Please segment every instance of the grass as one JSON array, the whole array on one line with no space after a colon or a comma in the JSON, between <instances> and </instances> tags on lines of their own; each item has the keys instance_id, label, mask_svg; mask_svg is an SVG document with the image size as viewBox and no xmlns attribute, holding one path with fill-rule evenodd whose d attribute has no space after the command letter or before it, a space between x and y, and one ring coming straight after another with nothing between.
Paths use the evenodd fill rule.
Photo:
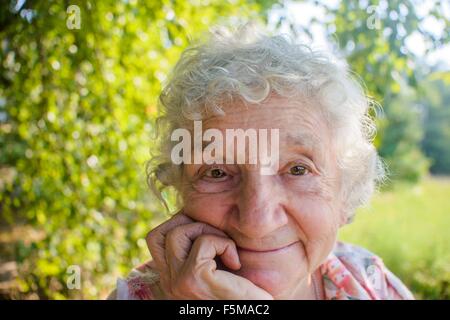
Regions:
<instances>
[{"instance_id":1,"label":"grass","mask_svg":"<svg viewBox=\"0 0 450 320\"><path fill-rule=\"evenodd\" d=\"M412 291L417 299L450 299L450 178L434 178L426 179L419 184L413 185L398 184L391 189L376 195L372 200L370 206L359 211L354 222L342 228L339 236L340 240L363 246L381 257L389 269L395 273Z\"/></svg>"}]
</instances>

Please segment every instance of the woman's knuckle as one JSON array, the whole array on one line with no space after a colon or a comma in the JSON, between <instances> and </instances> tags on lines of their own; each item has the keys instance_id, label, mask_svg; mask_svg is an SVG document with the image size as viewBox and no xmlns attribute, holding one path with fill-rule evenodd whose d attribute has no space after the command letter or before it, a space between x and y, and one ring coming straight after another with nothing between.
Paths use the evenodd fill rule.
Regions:
<instances>
[{"instance_id":1,"label":"woman's knuckle","mask_svg":"<svg viewBox=\"0 0 450 320\"><path fill-rule=\"evenodd\" d=\"M150 231L146 234L145 240L146 238L147 243L152 244L156 241L157 235L157 231L158 230L154 229Z\"/></svg>"},{"instance_id":2,"label":"woman's knuckle","mask_svg":"<svg viewBox=\"0 0 450 320\"><path fill-rule=\"evenodd\" d=\"M150 238L147 240L147 244L150 251L154 251L157 250L158 246L158 245L154 238Z\"/></svg>"},{"instance_id":3,"label":"woman's knuckle","mask_svg":"<svg viewBox=\"0 0 450 320\"><path fill-rule=\"evenodd\" d=\"M198 237L197 238L193 244L193 250L194 248L196 252L197 251L201 248L205 246L208 242L208 237L202 235Z\"/></svg>"}]
</instances>

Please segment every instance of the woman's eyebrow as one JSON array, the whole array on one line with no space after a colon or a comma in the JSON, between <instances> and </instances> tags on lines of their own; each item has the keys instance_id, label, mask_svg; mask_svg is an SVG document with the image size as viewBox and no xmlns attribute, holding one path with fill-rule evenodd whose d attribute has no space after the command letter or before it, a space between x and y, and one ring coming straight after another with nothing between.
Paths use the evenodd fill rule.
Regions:
<instances>
[{"instance_id":1,"label":"woman's eyebrow","mask_svg":"<svg viewBox=\"0 0 450 320\"><path fill-rule=\"evenodd\" d=\"M320 145L319 140L316 135L314 135L310 133L304 132L288 132L286 135L285 141L286 145L288 148L292 146L296 147L300 147L308 150L312 152L315 149Z\"/></svg>"}]
</instances>

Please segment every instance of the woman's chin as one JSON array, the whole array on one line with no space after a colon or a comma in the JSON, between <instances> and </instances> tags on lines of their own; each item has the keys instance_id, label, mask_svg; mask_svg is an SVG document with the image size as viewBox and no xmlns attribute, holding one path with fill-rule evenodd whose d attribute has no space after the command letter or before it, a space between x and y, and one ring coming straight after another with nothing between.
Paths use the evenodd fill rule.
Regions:
<instances>
[{"instance_id":1,"label":"woman's chin","mask_svg":"<svg viewBox=\"0 0 450 320\"><path fill-rule=\"evenodd\" d=\"M243 267L238 272L234 272L238 275L247 279L257 286L265 290L273 295L279 292L279 291L283 291L284 283L286 281L286 277L283 277L280 271L276 270L258 269L251 269Z\"/></svg>"},{"instance_id":2,"label":"woman's chin","mask_svg":"<svg viewBox=\"0 0 450 320\"><path fill-rule=\"evenodd\" d=\"M303 276L307 274L307 262L301 244L296 244L285 250L279 252L263 253L256 253L244 251L239 251L240 262L242 266L241 269L234 273L247 279L259 287L267 291L273 295L278 295L299 282Z\"/></svg>"}]
</instances>

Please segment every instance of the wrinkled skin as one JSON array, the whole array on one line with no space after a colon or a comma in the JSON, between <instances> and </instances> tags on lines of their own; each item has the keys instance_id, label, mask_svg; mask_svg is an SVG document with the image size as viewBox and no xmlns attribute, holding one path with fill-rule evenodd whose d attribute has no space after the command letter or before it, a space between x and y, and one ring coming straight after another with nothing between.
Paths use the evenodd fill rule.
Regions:
<instances>
[{"instance_id":1,"label":"wrinkled skin","mask_svg":"<svg viewBox=\"0 0 450 320\"><path fill-rule=\"evenodd\" d=\"M261 175L260 164L219 165L191 164L184 165L183 179L179 189L182 195L184 206L181 212L148 234L147 240L156 268L160 271L162 287L169 298L188 299L317 299L310 278L333 248L339 227L345 223L340 192L340 172L337 166L336 152L332 134L319 108L313 105L297 104L283 98L273 96L261 105L245 105L237 103L224 109L227 115L208 119L203 122L203 130L214 128L221 130L236 128L267 128L278 128L280 132L280 154L277 173L273 175Z\"/></svg>"}]
</instances>

